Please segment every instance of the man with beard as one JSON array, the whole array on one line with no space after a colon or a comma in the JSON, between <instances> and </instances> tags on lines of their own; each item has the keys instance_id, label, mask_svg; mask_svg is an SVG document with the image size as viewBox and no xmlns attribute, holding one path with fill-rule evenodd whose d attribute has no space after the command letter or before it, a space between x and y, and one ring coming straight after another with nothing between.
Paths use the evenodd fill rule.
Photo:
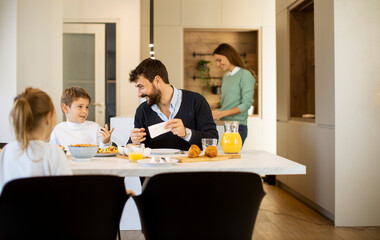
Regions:
<instances>
[{"instance_id":1,"label":"man with beard","mask_svg":"<svg viewBox=\"0 0 380 240\"><path fill-rule=\"evenodd\" d=\"M162 62L158 60L148 58L141 62L135 69L130 72L130 82L133 82L138 89L138 96L147 100L139 106L136 111L134 123L135 128L131 131L128 143L144 143L146 147L155 148L171 148L184 150L188 150L191 144L196 144L202 149L201 138L214 138L218 139L218 134L210 107L204 97L197 93L185 90L180 90L170 85L166 68ZM166 121L165 128L171 131L151 139L148 127Z\"/></svg>"}]
</instances>

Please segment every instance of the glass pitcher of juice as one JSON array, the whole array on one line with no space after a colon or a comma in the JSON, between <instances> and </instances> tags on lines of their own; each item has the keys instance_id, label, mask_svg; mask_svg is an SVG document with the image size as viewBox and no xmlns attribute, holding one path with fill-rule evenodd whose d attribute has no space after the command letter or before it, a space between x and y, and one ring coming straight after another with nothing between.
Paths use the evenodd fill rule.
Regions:
<instances>
[{"instance_id":1,"label":"glass pitcher of juice","mask_svg":"<svg viewBox=\"0 0 380 240\"><path fill-rule=\"evenodd\" d=\"M235 121L232 121L228 122L224 122L224 129L225 131L222 137L221 144L222 150L223 148L224 153L237 153L241 150L242 146L242 140L240 135L238 131L239 127L239 122Z\"/></svg>"}]
</instances>

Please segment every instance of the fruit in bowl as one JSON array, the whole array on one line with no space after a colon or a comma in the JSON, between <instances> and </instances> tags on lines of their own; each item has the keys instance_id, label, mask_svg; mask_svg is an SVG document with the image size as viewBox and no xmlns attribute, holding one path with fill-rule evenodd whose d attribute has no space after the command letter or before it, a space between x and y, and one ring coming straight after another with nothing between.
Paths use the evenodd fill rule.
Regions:
<instances>
[{"instance_id":1,"label":"fruit in bowl","mask_svg":"<svg viewBox=\"0 0 380 240\"><path fill-rule=\"evenodd\" d=\"M66 155L67 151L64 146L60 145L58 145L64 152Z\"/></svg>"},{"instance_id":2,"label":"fruit in bowl","mask_svg":"<svg viewBox=\"0 0 380 240\"><path fill-rule=\"evenodd\" d=\"M98 145L86 144L76 144L74 145L69 145L68 147L71 154L73 156L77 159L80 160L88 160L96 155L96 154L98 150Z\"/></svg>"},{"instance_id":3,"label":"fruit in bowl","mask_svg":"<svg viewBox=\"0 0 380 240\"><path fill-rule=\"evenodd\" d=\"M110 146L103 148L99 148L97 152L98 153L117 153L119 152L117 147L111 146Z\"/></svg>"}]
</instances>

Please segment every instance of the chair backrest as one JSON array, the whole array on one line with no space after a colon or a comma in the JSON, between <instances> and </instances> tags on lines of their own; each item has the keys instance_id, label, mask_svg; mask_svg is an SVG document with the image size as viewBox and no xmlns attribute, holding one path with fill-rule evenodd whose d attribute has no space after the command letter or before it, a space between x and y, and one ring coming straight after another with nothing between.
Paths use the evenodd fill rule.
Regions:
<instances>
[{"instance_id":1,"label":"chair backrest","mask_svg":"<svg viewBox=\"0 0 380 240\"><path fill-rule=\"evenodd\" d=\"M263 190L261 178L257 174L240 172L190 172L186 173L172 173L160 174L152 177L147 184L141 195L133 197L139 210L143 230L146 240L163 239L167 240L174 239L228 239L251 240L254 226L260 204L262 199L265 194Z\"/></svg>"},{"instance_id":2,"label":"chair backrest","mask_svg":"<svg viewBox=\"0 0 380 240\"><path fill-rule=\"evenodd\" d=\"M0 239L110 239L115 240L119 229L119 224L125 202L128 198L124 185L124 178L115 176L97 175L89 176L51 176L26 178L14 180L6 184L0 197Z\"/></svg>"},{"instance_id":3,"label":"chair backrest","mask_svg":"<svg viewBox=\"0 0 380 240\"><path fill-rule=\"evenodd\" d=\"M0 142L0 148L2 148L8 143L3 142Z\"/></svg>"}]
</instances>

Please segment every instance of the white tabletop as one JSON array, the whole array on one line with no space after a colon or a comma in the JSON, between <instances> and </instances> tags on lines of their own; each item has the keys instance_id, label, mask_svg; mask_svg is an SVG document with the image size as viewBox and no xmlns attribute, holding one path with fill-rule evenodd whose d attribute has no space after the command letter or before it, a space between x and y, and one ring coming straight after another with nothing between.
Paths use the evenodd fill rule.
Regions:
<instances>
[{"instance_id":1,"label":"white tabletop","mask_svg":"<svg viewBox=\"0 0 380 240\"><path fill-rule=\"evenodd\" d=\"M258 151L253 151L241 152L242 157L239 159L233 159L218 161L212 161L188 163L178 163L172 166L162 167L145 167L138 163L132 163L125 159L116 157L96 157L87 162L80 162L70 159L70 165L72 170L75 175L86 174L108 174L122 176L142 176L149 177L160 173L175 172L187 172L210 171L236 171L253 172L262 175L283 175L306 174L306 168L305 166L277 155L264 151Z\"/></svg>"}]
</instances>

